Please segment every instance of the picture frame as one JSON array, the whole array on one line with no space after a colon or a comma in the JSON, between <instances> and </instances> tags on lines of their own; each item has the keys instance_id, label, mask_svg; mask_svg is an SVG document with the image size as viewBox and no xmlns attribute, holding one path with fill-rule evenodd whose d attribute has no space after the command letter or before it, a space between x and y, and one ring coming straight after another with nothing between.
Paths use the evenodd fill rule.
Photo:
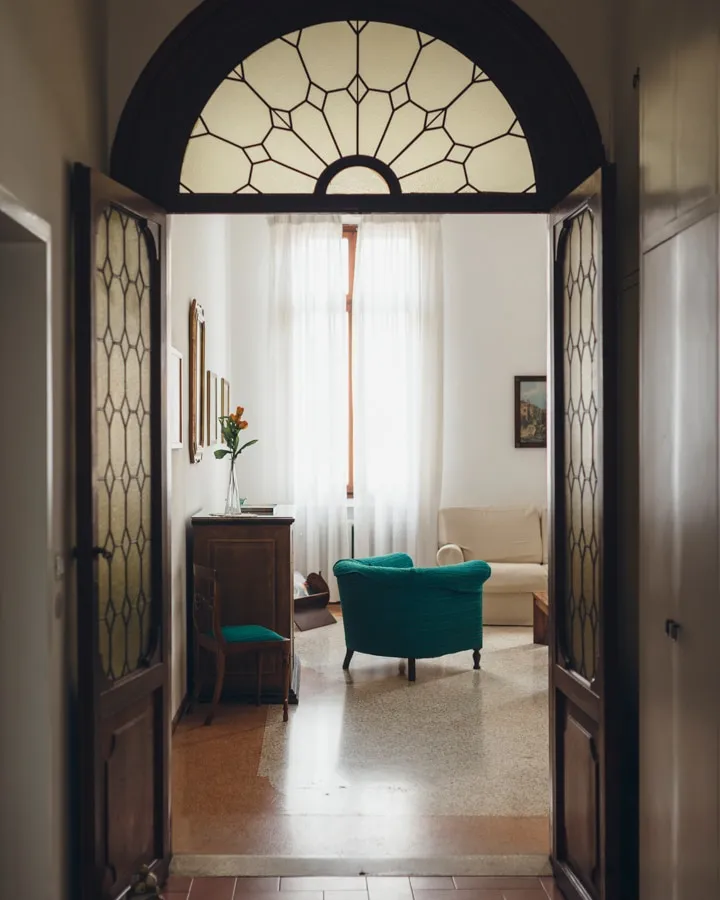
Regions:
<instances>
[{"instance_id":1,"label":"picture frame","mask_svg":"<svg viewBox=\"0 0 720 900\"><path fill-rule=\"evenodd\" d=\"M206 418L206 427L205 431L207 436L207 444L209 447L212 443L213 416L212 391L212 372L208 369L206 373L205 387L207 400L205 412Z\"/></svg>"},{"instance_id":2,"label":"picture frame","mask_svg":"<svg viewBox=\"0 0 720 900\"><path fill-rule=\"evenodd\" d=\"M225 378L224 385L224 406L226 411L225 414L229 415L231 411L230 400L230 385L229 381Z\"/></svg>"},{"instance_id":3,"label":"picture frame","mask_svg":"<svg viewBox=\"0 0 720 900\"><path fill-rule=\"evenodd\" d=\"M213 374L212 385L213 409L213 428L212 435L214 444L218 444L220 440L220 427L219 423L220 409L219 384L219 378L217 374Z\"/></svg>"},{"instance_id":4,"label":"picture frame","mask_svg":"<svg viewBox=\"0 0 720 900\"><path fill-rule=\"evenodd\" d=\"M220 378L220 416L226 416L229 414L229 410L226 405L225 396L225 378Z\"/></svg>"},{"instance_id":5,"label":"picture frame","mask_svg":"<svg viewBox=\"0 0 720 900\"><path fill-rule=\"evenodd\" d=\"M543 375L522 375L515 377L514 406L515 434L515 448L521 449L530 448L547 448L547 377Z\"/></svg>"},{"instance_id":6,"label":"picture frame","mask_svg":"<svg viewBox=\"0 0 720 900\"><path fill-rule=\"evenodd\" d=\"M194 298L190 305L189 326L189 355L190 359L189 374L189 425L188 444L191 464L202 460L206 439L206 421L205 417L206 401L205 368L205 349L206 331L204 309Z\"/></svg>"},{"instance_id":7,"label":"picture frame","mask_svg":"<svg viewBox=\"0 0 720 900\"><path fill-rule=\"evenodd\" d=\"M169 420L168 429L170 446L171 450L183 449L183 354L174 347L170 347L169 354L168 379L168 412Z\"/></svg>"},{"instance_id":8,"label":"picture frame","mask_svg":"<svg viewBox=\"0 0 720 900\"><path fill-rule=\"evenodd\" d=\"M206 431L208 439L208 445L213 445L219 443L219 424L218 420L219 412L218 404L219 400L218 395L218 375L208 370L206 376L207 414L207 426Z\"/></svg>"}]
</instances>

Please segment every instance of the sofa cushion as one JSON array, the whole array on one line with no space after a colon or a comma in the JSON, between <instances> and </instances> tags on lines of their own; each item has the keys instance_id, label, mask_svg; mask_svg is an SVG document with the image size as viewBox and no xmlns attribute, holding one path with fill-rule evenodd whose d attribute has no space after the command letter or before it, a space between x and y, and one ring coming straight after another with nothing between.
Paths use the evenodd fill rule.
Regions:
<instances>
[{"instance_id":1,"label":"sofa cushion","mask_svg":"<svg viewBox=\"0 0 720 900\"><path fill-rule=\"evenodd\" d=\"M534 507L519 508L485 507L477 508L450 508L439 510L439 544L455 543L461 547L465 560L478 560L513 563L542 563L542 546L540 522L540 512Z\"/></svg>"},{"instance_id":2,"label":"sofa cushion","mask_svg":"<svg viewBox=\"0 0 720 900\"><path fill-rule=\"evenodd\" d=\"M492 575L483 588L486 593L513 593L547 591L548 583L548 575L546 566L538 564L500 563L492 562L490 564Z\"/></svg>"}]
</instances>

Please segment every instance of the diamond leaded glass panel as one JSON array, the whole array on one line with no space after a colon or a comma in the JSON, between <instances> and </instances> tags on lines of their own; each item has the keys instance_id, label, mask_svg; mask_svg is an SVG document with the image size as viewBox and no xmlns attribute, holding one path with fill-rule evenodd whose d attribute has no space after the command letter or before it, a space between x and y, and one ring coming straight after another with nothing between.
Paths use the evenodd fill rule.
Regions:
<instances>
[{"instance_id":1,"label":"diamond leaded glass panel","mask_svg":"<svg viewBox=\"0 0 720 900\"><path fill-rule=\"evenodd\" d=\"M590 681L595 677L597 665L600 589L602 507L599 486L599 470L601 455L599 420L601 363L598 340L600 321L596 257L596 222L592 212L586 210L571 220L566 238L563 267L564 413L564 443L567 559L562 642L571 668Z\"/></svg>"},{"instance_id":2,"label":"diamond leaded glass panel","mask_svg":"<svg viewBox=\"0 0 720 900\"><path fill-rule=\"evenodd\" d=\"M346 21L320 24L278 38L249 56L228 74L206 104L189 138L182 169L180 191L186 193L314 193L321 175L337 161L362 170L362 159L373 158L385 171L385 179L406 193L535 192L535 176L527 139L510 105L485 73L467 57L439 39L409 28L377 22ZM355 176L331 180L331 193L388 193L380 175L372 177L366 169Z\"/></svg>"},{"instance_id":3,"label":"diamond leaded glass panel","mask_svg":"<svg viewBox=\"0 0 720 900\"><path fill-rule=\"evenodd\" d=\"M151 344L150 311L150 262L146 241L138 220L109 207L101 217L96 238L95 298L96 422L95 475L97 545L108 552L98 560L99 647L104 674L112 682L137 670L149 650L151 633L151 567L150 364Z\"/></svg>"}]
</instances>

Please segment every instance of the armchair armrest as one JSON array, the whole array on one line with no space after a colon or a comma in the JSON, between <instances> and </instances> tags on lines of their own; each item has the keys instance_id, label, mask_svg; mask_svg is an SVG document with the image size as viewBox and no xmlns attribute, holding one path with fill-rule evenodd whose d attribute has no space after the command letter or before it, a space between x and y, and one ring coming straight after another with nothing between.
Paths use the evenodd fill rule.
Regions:
<instances>
[{"instance_id":1,"label":"armchair armrest","mask_svg":"<svg viewBox=\"0 0 720 900\"><path fill-rule=\"evenodd\" d=\"M464 556L461 548L457 544L449 543L444 545L438 550L436 559L438 566L447 566L460 564L464 562Z\"/></svg>"},{"instance_id":2,"label":"armchair armrest","mask_svg":"<svg viewBox=\"0 0 720 900\"><path fill-rule=\"evenodd\" d=\"M441 567L418 568L414 570L419 581L430 590L445 594L449 592L476 593L489 578L491 574L491 567L485 561L470 561Z\"/></svg>"}]
</instances>

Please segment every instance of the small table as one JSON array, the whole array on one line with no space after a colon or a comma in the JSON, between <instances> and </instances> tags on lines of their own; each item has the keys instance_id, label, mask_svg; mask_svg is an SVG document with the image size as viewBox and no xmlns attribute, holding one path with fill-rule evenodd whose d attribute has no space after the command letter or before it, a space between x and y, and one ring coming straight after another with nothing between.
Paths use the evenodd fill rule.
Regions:
<instances>
[{"instance_id":1,"label":"small table","mask_svg":"<svg viewBox=\"0 0 720 900\"><path fill-rule=\"evenodd\" d=\"M533 642L537 644L548 645L548 622L549 618L548 597L547 592L541 592L533 593Z\"/></svg>"}]
</instances>

